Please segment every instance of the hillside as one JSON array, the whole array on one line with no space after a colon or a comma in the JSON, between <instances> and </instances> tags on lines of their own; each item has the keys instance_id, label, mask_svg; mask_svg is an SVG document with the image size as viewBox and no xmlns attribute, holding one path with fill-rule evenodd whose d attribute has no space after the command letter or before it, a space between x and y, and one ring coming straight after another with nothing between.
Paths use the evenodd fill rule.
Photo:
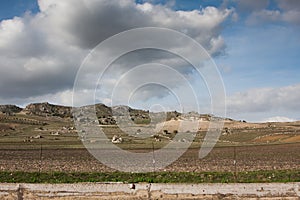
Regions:
<instances>
[{"instance_id":1,"label":"hillside","mask_svg":"<svg viewBox=\"0 0 300 200\"><path fill-rule=\"evenodd\" d=\"M23 113L29 116L52 117L68 118L72 118L72 107L51 104L47 102L41 103L33 103L28 105L23 109L15 105L0 105L0 114L7 115L14 115L18 113ZM150 118L149 111L139 109L135 109L128 106L116 106L110 107L100 103L95 105L96 113L99 120L100 124L105 125L111 125L116 124L114 117L126 116L128 112L131 119L134 123L141 124L150 123ZM166 119L168 120L179 117L181 114L175 111L173 112L167 112L167 116ZM81 108L88 108L94 105L89 106L85 106Z\"/></svg>"},{"instance_id":2,"label":"hillside","mask_svg":"<svg viewBox=\"0 0 300 200\"><path fill-rule=\"evenodd\" d=\"M128 144L132 143L137 147L142 148L146 144L149 146L153 140L160 146L164 145L174 138L177 132L190 132L194 134L194 145L199 146L203 141L211 122L221 121L224 125L217 145L226 145L275 144L300 142L300 122L270 123L248 123L244 121L238 121L231 119L218 117L207 114L199 114L195 112L191 112L183 114L175 111L164 113L152 113L148 111L131 108L127 106L118 106L110 107L103 104L96 104L95 108L99 123L104 129L110 140L121 138L123 144ZM79 139L77 133L83 130L75 130L71 107L49 104L51 103L34 103L27 106L23 109L13 105L0 105L0 136L4 136L0 139L0 142L26 142L43 141L50 144L58 144L63 141L67 144L69 142L80 146L85 137L81 134ZM83 117L85 112L94 106L88 106L80 107ZM85 120L79 117L75 120ZM140 138L148 138L146 141ZM125 122L124 124L119 122Z\"/></svg>"}]
</instances>

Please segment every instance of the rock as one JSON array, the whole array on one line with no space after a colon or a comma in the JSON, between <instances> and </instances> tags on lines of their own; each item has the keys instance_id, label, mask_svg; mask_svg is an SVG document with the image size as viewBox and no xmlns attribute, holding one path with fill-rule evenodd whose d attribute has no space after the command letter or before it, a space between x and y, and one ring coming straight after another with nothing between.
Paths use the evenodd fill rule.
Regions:
<instances>
[{"instance_id":1,"label":"rock","mask_svg":"<svg viewBox=\"0 0 300 200\"><path fill-rule=\"evenodd\" d=\"M114 135L111 141L112 143L117 144L122 143L123 139L122 138L117 136L118 135Z\"/></svg>"},{"instance_id":2,"label":"rock","mask_svg":"<svg viewBox=\"0 0 300 200\"><path fill-rule=\"evenodd\" d=\"M155 135L153 136L156 142L160 142L161 140L159 135Z\"/></svg>"},{"instance_id":3,"label":"rock","mask_svg":"<svg viewBox=\"0 0 300 200\"><path fill-rule=\"evenodd\" d=\"M230 129L227 127L225 127L224 130L225 131L221 134L224 135L230 135L232 133Z\"/></svg>"},{"instance_id":4,"label":"rock","mask_svg":"<svg viewBox=\"0 0 300 200\"><path fill-rule=\"evenodd\" d=\"M0 105L0 114L1 112L7 115L15 115L13 114L18 113L22 111L23 109L15 105Z\"/></svg>"},{"instance_id":5,"label":"rock","mask_svg":"<svg viewBox=\"0 0 300 200\"><path fill-rule=\"evenodd\" d=\"M34 141L31 139L24 139L23 142L30 142L30 143Z\"/></svg>"},{"instance_id":6,"label":"rock","mask_svg":"<svg viewBox=\"0 0 300 200\"><path fill-rule=\"evenodd\" d=\"M134 190L135 189L135 185L136 184L132 183L130 185L129 183L129 188Z\"/></svg>"},{"instance_id":7,"label":"rock","mask_svg":"<svg viewBox=\"0 0 300 200\"><path fill-rule=\"evenodd\" d=\"M47 102L43 103L35 103L27 105L24 110L25 112L26 113L30 115L51 116L56 116L64 118L67 117L72 117L71 111L71 107L56 105L50 104Z\"/></svg>"},{"instance_id":8,"label":"rock","mask_svg":"<svg viewBox=\"0 0 300 200\"><path fill-rule=\"evenodd\" d=\"M36 135L36 136L31 137L35 139L40 139L44 137L40 135Z\"/></svg>"},{"instance_id":9,"label":"rock","mask_svg":"<svg viewBox=\"0 0 300 200\"><path fill-rule=\"evenodd\" d=\"M59 132L54 132L56 133L51 133L52 136L56 136L60 135Z\"/></svg>"}]
</instances>

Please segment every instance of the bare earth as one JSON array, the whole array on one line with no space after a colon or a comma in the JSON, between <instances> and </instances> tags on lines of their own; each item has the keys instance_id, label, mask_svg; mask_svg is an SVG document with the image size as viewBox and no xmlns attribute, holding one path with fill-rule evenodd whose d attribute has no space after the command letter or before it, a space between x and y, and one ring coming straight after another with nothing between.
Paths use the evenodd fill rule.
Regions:
<instances>
[{"instance_id":1,"label":"bare earth","mask_svg":"<svg viewBox=\"0 0 300 200\"><path fill-rule=\"evenodd\" d=\"M40 149L0 149L0 171L53 171L76 172L103 172L114 171L97 161L86 149L42 149L42 153ZM263 145L259 146L246 146L236 147L236 165L238 171L271 170L278 169L300 169L300 146L297 142L296 144ZM209 171L234 171L234 147L219 147L214 149L208 156L201 160L197 157L199 149L190 149L179 159L174 163L166 168L165 171L192 171L196 172Z\"/></svg>"}]
</instances>

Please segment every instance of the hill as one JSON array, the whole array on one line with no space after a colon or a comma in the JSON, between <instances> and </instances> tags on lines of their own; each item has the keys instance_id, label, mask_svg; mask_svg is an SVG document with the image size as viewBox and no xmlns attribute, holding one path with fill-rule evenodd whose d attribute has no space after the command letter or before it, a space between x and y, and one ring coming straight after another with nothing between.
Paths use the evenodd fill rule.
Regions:
<instances>
[{"instance_id":1,"label":"hill","mask_svg":"<svg viewBox=\"0 0 300 200\"><path fill-rule=\"evenodd\" d=\"M23 109L15 105L0 105L0 113L7 114L5 115L10 115L21 112Z\"/></svg>"},{"instance_id":2,"label":"hill","mask_svg":"<svg viewBox=\"0 0 300 200\"><path fill-rule=\"evenodd\" d=\"M96 114L99 120L100 124L105 125L111 125L116 124L114 117L119 117L129 115L131 119L134 123L140 124L149 123L151 119L150 118L150 112L145 110L137 109L132 108L128 106L116 106L110 107L100 103L98 104L81 107L84 108L95 106ZM53 117L68 118L72 118L72 107L67 106L57 105L51 104L47 102L41 103L32 103L28 105L23 109L15 105L0 105L0 113L7 115L14 115L21 112L25 114L30 116ZM179 117L182 114L175 111L171 112L167 112L167 116L166 119L168 120Z\"/></svg>"}]
</instances>

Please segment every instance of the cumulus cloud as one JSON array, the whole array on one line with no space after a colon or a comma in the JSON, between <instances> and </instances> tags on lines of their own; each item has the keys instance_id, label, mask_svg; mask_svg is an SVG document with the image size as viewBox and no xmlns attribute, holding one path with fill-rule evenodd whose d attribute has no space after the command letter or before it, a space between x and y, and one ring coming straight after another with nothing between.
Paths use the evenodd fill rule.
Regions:
<instances>
[{"instance_id":1,"label":"cumulus cloud","mask_svg":"<svg viewBox=\"0 0 300 200\"><path fill-rule=\"evenodd\" d=\"M0 22L0 86L1 102L13 102L28 101L34 98L42 99L48 95L57 96L57 103L65 103L70 102L65 100L72 88L76 73L82 61L89 51L106 38L123 31L133 28L149 26L171 28L185 33L193 38L205 47L211 55L218 55L224 51L225 44L221 34L223 22L229 17L233 10L227 9L218 9L214 7L207 7L200 10L186 11L175 11L166 5L156 5L148 3L138 4L131 0L110 0L92 1L80 0L76 1L68 0L63 1L57 0L38 0L40 12L33 14L26 14L22 17L18 17ZM142 60L146 56L139 55ZM172 59L165 63L172 62ZM113 79L118 77L109 77ZM61 95L64 100L60 99Z\"/></svg>"},{"instance_id":2,"label":"cumulus cloud","mask_svg":"<svg viewBox=\"0 0 300 200\"><path fill-rule=\"evenodd\" d=\"M228 111L232 113L254 113L276 111L293 111L295 112L300 111L300 101L299 103L300 95L300 84L278 88L264 88L254 89L244 92L237 93L233 95L228 97L227 101Z\"/></svg>"}]
</instances>

